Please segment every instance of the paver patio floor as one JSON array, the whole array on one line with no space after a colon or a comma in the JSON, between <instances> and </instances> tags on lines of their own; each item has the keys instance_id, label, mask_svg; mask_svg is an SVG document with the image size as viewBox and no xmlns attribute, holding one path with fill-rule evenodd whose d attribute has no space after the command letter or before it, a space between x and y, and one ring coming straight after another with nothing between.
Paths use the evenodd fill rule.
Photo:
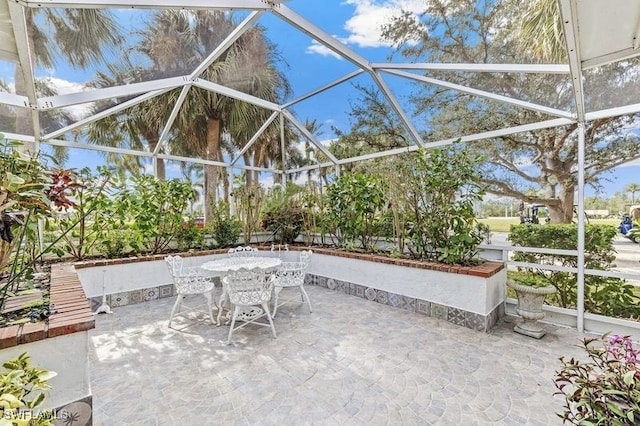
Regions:
<instances>
[{"instance_id":1,"label":"paver patio floor","mask_svg":"<svg viewBox=\"0 0 640 426\"><path fill-rule=\"evenodd\" d=\"M232 344L226 345L228 326L212 326L203 314L174 320L173 329L166 327L174 297L114 309L111 315L99 315L89 340L91 383L95 425L231 425L276 424L381 425L386 424L497 425L539 425L562 424L555 414L562 406L561 398L554 395L553 377L561 355L585 357L578 345L580 337L575 330L546 325L547 335L539 341L513 333L513 319L504 320L488 335L432 318L314 286L306 286L314 307L313 313L309 313L306 304L290 304L279 308L275 323L278 336L275 340L268 328L249 326L235 332Z\"/></svg>"}]
</instances>

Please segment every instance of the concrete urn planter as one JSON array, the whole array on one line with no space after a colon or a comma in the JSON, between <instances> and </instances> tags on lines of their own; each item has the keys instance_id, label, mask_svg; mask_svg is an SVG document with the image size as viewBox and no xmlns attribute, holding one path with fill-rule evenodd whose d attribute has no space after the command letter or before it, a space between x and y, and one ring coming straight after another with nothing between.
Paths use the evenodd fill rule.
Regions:
<instances>
[{"instance_id":1,"label":"concrete urn planter","mask_svg":"<svg viewBox=\"0 0 640 426\"><path fill-rule=\"evenodd\" d=\"M552 285L544 287L534 287L522 284L512 280L508 280L506 285L515 290L517 296L518 304L516 311L523 319L523 322L516 324L514 331L521 334L539 339L545 335L545 330L538 324L538 320L544 318L545 314L542 309L546 296L554 293L558 290Z\"/></svg>"}]
</instances>

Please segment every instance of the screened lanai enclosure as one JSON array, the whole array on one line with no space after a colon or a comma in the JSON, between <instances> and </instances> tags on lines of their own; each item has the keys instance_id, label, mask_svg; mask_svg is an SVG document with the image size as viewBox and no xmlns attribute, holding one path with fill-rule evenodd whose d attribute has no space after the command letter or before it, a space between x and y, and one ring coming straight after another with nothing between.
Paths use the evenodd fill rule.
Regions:
<instances>
[{"instance_id":1,"label":"screened lanai enclosure","mask_svg":"<svg viewBox=\"0 0 640 426\"><path fill-rule=\"evenodd\" d=\"M640 157L636 117L640 109L640 3L634 0L591 1L579 0L499 1L432 0L325 3L290 0L70 1L0 0L0 130L6 139L21 141L30 149L41 149L67 159L70 164L91 164L98 152L108 161L167 177L178 172L179 165L190 164L203 168L207 195L223 197L236 177L255 184L335 175L371 161L459 142L484 151L490 193L514 197L527 192L527 201L546 203L553 219L572 218L574 205L578 212L578 329L583 329L584 235L584 185L597 182L601 173Z\"/></svg>"}]
</instances>

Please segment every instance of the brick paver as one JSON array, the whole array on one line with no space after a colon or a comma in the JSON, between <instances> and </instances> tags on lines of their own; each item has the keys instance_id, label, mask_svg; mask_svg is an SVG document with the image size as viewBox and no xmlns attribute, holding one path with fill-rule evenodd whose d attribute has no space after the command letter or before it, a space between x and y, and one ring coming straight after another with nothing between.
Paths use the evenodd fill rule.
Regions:
<instances>
[{"instance_id":1,"label":"brick paver","mask_svg":"<svg viewBox=\"0 0 640 426\"><path fill-rule=\"evenodd\" d=\"M289 304L279 308L275 323L278 336L275 340L267 328L246 327L236 332L232 345L225 344L228 331L227 326L213 327L204 315L174 319L174 329L168 329L167 322L174 299L168 298L114 309L112 315L102 314L96 318L96 329L90 332L91 379L95 425L160 425L281 424L376 425L380 424L505 425L561 425L555 414L561 407L560 397L554 397L553 376L562 355L584 357L577 345L580 337L575 330L546 325L547 335L539 341L513 333L513 318L502 322L489 334L477 332L433 318L378 304L315 286L307 286L315 310L310 315L306 304Z\"/></svg>"}]
</instances>

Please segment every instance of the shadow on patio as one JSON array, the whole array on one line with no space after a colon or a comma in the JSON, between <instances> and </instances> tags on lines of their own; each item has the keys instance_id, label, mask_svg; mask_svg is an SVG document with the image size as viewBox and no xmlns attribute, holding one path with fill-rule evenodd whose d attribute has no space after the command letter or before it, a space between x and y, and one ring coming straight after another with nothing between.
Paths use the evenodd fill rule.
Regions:
<instances>
[{"instance_id":1,"label":"shadow on patio","mask_svg":"<svg viewBox=\"0 0 640 426\"><path fill-rule=\"evenodd\" d=\"M235 332L232 345L225 344L229 326L213 327L205 316L174 319L173 330L166 327L174 297L114 309L113 315L101 315L96 318L96 329L90 332L91 383L94 407L94 423L98 425L313 424L485 424L538 425L562 424L555 414L561 407L561 399L554 396L553 376L561 355L583 357L577 345L580 337L575 330L545 325L548 334L540 341L515 334L508 318L487 334L456 326L437 319L375 303L315 286L307 286L315 311L310 315L306 304L289 304L279 308L275 322L278 338L274 339L268 329L249 326Z\"/></svg>"}]
</instances>

